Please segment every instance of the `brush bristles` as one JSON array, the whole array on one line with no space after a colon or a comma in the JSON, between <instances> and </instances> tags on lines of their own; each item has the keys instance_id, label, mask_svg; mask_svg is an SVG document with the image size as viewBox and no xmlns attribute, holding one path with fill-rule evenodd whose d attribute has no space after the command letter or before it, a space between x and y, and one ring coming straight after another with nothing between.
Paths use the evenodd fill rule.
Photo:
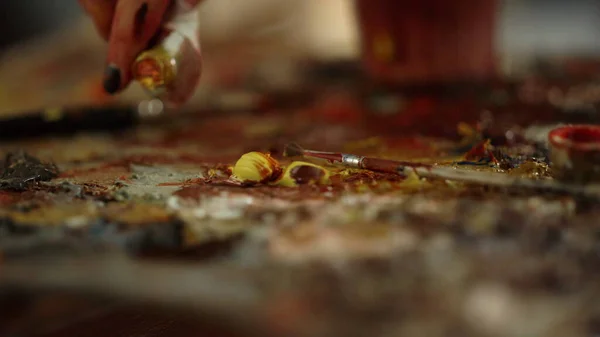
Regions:
<instances>
[{"instance_id":1,"label":"brush bristles","mask_svg":"<svg viewBox=\"0 0 600 337\"><path fill-rule=\"evenodd\" d=\"M303 156L304 154L304 150L302 147L295 143L290 143L285 146L284 152L284 156L287 157L296 157Z\"/></svg>"}]
</instances>

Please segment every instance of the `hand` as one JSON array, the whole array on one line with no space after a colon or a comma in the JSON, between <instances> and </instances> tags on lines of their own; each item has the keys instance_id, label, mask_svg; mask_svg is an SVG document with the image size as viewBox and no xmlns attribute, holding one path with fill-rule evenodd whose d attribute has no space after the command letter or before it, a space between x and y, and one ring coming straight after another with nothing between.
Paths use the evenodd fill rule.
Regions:
<instances>
[{"instance_id":1,"label":"hand","mask_svg":"<svg viewBox=\"0 0 600 337\"><path fill-rule=\"evenodd\" d=\"M177 19L177 17L193 10L203 0L78 0L80 4L93 21L99 33L108 43L107 66L105 71L104 88L109 94L114 94L126 88L132 79L131 67L136 58L142 51L146 50L165 24ZM194 41L198 39L197 32L182 32L196 36L186 36Z\"/></svg>"}]
</instances>

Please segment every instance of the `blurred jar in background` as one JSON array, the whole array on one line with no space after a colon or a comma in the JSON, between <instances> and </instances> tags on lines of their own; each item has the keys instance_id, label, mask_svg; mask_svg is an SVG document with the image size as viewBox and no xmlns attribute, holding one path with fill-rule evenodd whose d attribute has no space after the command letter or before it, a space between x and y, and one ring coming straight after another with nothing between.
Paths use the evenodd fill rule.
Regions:
<instances>
[{"instance_id":1,"label":"blurred jar in background","mask_svg":"<svg viewBox=\"0 0 600 337\"><path fill-rule=\"evenodd\" d=\"M465 1L429 0L356 0L357 14L361 32L362 56L366 69L375 80L386 82L421 82L489 79L495 75L495 36L496 20L498 13L497 0Z\"/></svg>"}]
</instances>

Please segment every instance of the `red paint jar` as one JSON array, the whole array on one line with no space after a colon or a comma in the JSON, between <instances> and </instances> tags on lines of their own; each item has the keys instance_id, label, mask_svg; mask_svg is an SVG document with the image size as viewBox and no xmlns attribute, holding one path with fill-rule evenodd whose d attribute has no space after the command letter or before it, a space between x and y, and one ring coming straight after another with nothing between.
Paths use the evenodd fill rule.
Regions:
<instances>
[{"instance_id":1,"label":"red paint jar","mask_svg":"<svg viewBox=\"0 0 600 337\"><path fill-rule=\"evenodd\" d=\"M460 80L473 81L490 79L496 75L494 44L495 40L496 19L498 15L497 0L467 1L427 0L357 0L357 14L361 29L362 53L365 66L369 73L376 81L396 83L411 82L454 81Z\"/></svg>"},{"instance_id":2,"label":"red paint jar","mask_svg":"<svg viewBox=\"0 0 600 337\"><path fill-rule=\"evenodd\" d=\"M551 154L550 156L555 177L559 179L582 183L600 180L600 126L592 125L569 125L571 126L560 127L553 130L549 133L548 139L550 146Z\"/></svg>"}]
</instances>

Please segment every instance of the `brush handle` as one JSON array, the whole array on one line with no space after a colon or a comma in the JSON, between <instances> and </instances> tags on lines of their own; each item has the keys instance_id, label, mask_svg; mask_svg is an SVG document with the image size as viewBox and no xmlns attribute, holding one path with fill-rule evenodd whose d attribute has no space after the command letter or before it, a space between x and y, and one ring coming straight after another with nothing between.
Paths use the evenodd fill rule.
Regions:
<instances>
[{"instance_id":1,"label":"brush handle","mask_svg":"<svg viewBox=\"0 0 600 337\"><path fill-rule=\"evenodd\" d=\"M456 181L474 184L508 188L518 188L558 193L562 193L600 199L600 184L583 186L583 185L568 184L551 180L536 180L525 178L509 176L505 174L490 172L484 172L440 166L436 166L424 164L366 157L350 154L342 154L330 152L309 151L304 151L305 156L327 159L332 163L339 163L347 167L357 168L380 172L399 174L405 176L414 173L421 177Z\"/></svg>"},{"instance_id":2,"label":"brush handle","mask_svg":"<svg viewBox=\"0 0 600 337\"><path fill-rule=\"evenodd\" d=\"M508 176L500 173L487 172L483 172L447 167L424 167L426 166L412 167L405 166L399 168L398 173L407 175L413 172L422 177L449 180L497 187L530 189L558 193L565 193L596 198L600 198L600 185L581 185L567 184L550 180L536 180L525 178Z\"/></svg>"},{"instance_id":3,"label":"brush handle","mask_svg":"<svg viewBox=\"0 0 600 337\"><path fill-rule=\"evenodd\" d=\"M374 158L364 157L360 163L360 168L379 172L390 173L398 173L400 167L402 170L404 167L408 167L408 165L402 165L406 163L404 163L392 160Z\"/></svg>"}]
</instances>

